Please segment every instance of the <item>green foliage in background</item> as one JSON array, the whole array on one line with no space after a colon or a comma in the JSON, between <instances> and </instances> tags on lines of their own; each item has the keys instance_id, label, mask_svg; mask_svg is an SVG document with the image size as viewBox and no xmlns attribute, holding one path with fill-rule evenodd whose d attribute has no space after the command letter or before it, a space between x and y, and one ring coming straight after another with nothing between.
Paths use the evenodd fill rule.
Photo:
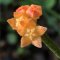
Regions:
<instances>
[{"instance_id":1,"label":"green foliage in background","mask_svg":"<svg viewBox=\"0 0 60 60\"><path fill-rule=\"evenodd\" d=\"M13 33L9 33L7 36L7 42L12 45L16 44L18 40L17 39L17 35Z\"/></svg>"},{"instance_id":2,"label":"green foliage in background","mask_svg":"<svg viewBox=\"0 0 60 60\"><path fill-rule=\"evenodd\" d=\"M44 3L45 7L50 9L51 8L56 4L56 0L45 0Z\"/></svg>"},{"instance_id":3,"label":"green foliage in background","mask_svg":"<svg viewBox=\"0 0 60 60\"><path fill-rule=\"evenodd\" d=\"M7 5L13 2L13 0L0 0L0 4Z\"/></svg>"}]
</instances>

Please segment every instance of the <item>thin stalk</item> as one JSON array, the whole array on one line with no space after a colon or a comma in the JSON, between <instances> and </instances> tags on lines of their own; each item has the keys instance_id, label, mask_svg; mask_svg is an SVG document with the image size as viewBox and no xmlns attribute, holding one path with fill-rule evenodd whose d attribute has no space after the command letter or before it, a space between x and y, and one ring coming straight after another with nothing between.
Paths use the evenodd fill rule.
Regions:
<instances>
[{"instance_id":1,"label":"thin stalk","mask_svg":"<svg viewBox=\"0 0 60 60\"><path fill-rule=\"evenodd\" d=\"M49 35L45 35L44 37L43 35L43 43L54 53L57 57L58 58L60 59L60 48L47 36Z\"/></svg>"}]
</instances>

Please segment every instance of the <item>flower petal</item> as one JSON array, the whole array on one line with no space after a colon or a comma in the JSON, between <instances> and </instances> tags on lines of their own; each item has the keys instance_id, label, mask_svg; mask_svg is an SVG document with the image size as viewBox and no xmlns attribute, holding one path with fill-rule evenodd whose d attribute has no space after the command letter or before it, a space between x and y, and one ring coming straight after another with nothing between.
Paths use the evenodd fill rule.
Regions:
<instances>
[{"instance_id":1,"label":"flower petal","mask_svg":"<svg viewBox=\"0 0 60 60\"><path fill-rule=\"evenodd\" d=\"M22 6L17 9L16 12L22 13L22 12L27 10L29 7L29 5L24 5L26 6Z\"/></svg>"},{"instance_id":2,"label":"flower petal","mask_svg":"<svg viewBox=\"0 0 60 60\"><path fill-rule=\"evenodd\" d=\"M40 36L42 36L47 30L47 28L42 26L37 26L37 30Z\"/></svg>"},{"instance_id":3,"label":"flower petal","mask_svg":"<svg viewBox=\"0 0 60 60\"><path fill-rule=\"evenodd\" d=\"M39 17L40 16L42 15L42 10L41 6L35 5L32 4L27 10L26 12L31 18L32 16L32 18L37 20Z\"/></svg>"},{"instance_id":4,"label":"flower petal","mask_svg":"<svg viewBox=\"0 0 60 60\"><path fill-rule=\"evenodd\" d=\"M16 23L16 20L13 18L9 19L7 21L13 29L16 29L16 25L15 27Z\"/></svg>"},{"instance_id":5,"label":"flower petal","mask_svg":"<svg viewBox=\"0 0 60 60\"><path fill-rule=\"evenodd\" d=\"M30 43L31 45L31 40L27 37L22 37L21 40L21 47L25 47L29 45Z\"/></svg>"},{"instance_id":6,"label":"flower petal","mask_svg":"<svg viewBox=\"0 0 60 60\"><path fill-rule=\"evenodd\" d=\"M25 30L27 26L27 24L31 23L29 22L30 20L28 17L22 16L20 18L16 19L16 25L17 31L19 34L19 35L23 36L25 32Z\"/></svg>"},{"instance_id":7,"label":"flower petal","mask_svg":"<svg viewBox=\"0 0 60 60\"><path fill-rule=\"evenodd\" d=\"M17 28L17 33L21 36L23 36L25 33L25 27L23 27L18 29Z\"/></svg>"},{"instance_id":8,"label":"flower petal","mask_svg":"<svg viewBox=\"0 0 60 60\"><path fill-rule=\"evenodd\" d=\"M22 15L26 15L26 11L29 7L29 5L24 5L26 6L22 6L17 9L16 12L14 12L13 16L16 18L20 17Z\"/></svg>"},{"instance_id":9,"label":"flower petal","mask_svg":"<svg viewBox=\"0 0 60 60\"><path fill-rule=\"evenodd\" d=\"M22 14L21 14L18 12L14 12L13 15L15 18L19 18Z\"/></svg>"},{"instance_id":10,"label":"flower petal","mask_svg":"<svg viewBox=\"0 0 60 60\"><path fill-rule=\"evenodd\" d=\"M28 22L30 23L27 24L27 29L34 29L36 27L36 23L32 20Z\"/></svg>"},{"instance_id":11,"label":"flower petal","mask_svg":"<svg viewBox=\"0 0 60 60\"><path fill-rule=\"evenodd\" d=\"M35 38L32 42L33 45L39 48L43 47L42 46L42 41L40 36L39 38Z\"/></svg>"}]
</instances>

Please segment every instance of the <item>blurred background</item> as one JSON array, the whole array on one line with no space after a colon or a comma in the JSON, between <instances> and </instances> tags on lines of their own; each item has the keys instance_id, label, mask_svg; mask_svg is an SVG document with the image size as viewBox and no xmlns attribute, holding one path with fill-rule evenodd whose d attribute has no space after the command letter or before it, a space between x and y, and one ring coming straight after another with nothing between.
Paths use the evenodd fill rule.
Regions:
<instances>
[{"instance_id":1,"label":"blurred background","mask_svg":"<svg viewBox=\"0 0 60 60\"><path fill-rule=\"evenodd\" d=\"M9 19L13 17L13 13L19 6L29 4L29 5L32 4L37 4L42 6L43 10L43 14L38 21L37 24L47 27L48 29L46 33L50 36L55 43L60 47L60 0L0 0L0 60L60 60L48 49L49 48L45 46L43 42L42 45L43 43L43 47L39 49L40 48L37 48L32 45L28 46L29 47L21 48L20 45L20 38L21 38L16 31L13 30L7 22L7 19Z\"/></svg>"}]
</instances>

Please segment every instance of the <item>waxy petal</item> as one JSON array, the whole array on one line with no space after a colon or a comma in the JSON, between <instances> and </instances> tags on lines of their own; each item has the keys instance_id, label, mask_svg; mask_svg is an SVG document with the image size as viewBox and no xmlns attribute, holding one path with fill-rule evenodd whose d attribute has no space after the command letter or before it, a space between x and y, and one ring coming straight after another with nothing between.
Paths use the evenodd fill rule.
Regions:
<instances>
[{"instance_id":1,"label":"waxy petal","mask_svg":"<svg viewBox=\"0 0 60 60\"><path fill-rule=\"evenodd\" d=\"M21 45L19 46L24 47L25 47L31 44L31 40L27 37L22 37L21 40Z\"/></svg>"},{"instance_id":2,"label":"waxy petal","mask_svg":"<svg viewBox=\"0 0 60 60\"><path fill-rule=\"evenodd\" d=\"M47 28L42 26L37 26L37 30L40 36L42 36L47 30Z\"/></svg>"},{"instance_id":3,"label":"waxy petal","mask_svg":"<svg viewBox=\"0 0 60 60\"><path fill-rule=\"evenodd\" d=\"M14 18L18 18L22 15L24 14L19 14L19 12L14 12L13 14Z\"/></svg>"},{"instance_id":4,"label":"waxy petal","mask_svg":"<svg viewBox=\"0 0 60 60\"><path fill-rule=\"evenodd\" d=\"M31 18L32 16L32 18L37 20L42 14L42 10L41 6L35 5L32 4L27 10L26 12Z\"/></svg>"},{"instance_id":5,"label":"waxy petal","mask_svg":"<svg viewBox=\"0 0 60 60\"><path fill-rule=\"evenodd\" d=\"M25 33L25 27L21 27L23 28L20 28L16 30L20 36L23 36Z\"/></svg>"},{"instance_id":6,"label":"waxy petal","mask_svg":"<svg viewBox=\"0 0 60 60\"><path fill-rule=\"evenodd\" d=\"M13 29L16 29L16 20L13 18L9 19L7 21Z\"/></svg>"},{"instance_id":7,"label":"waxy petal","mask_svg":"<svg viewBox=\"0 0 60 60\"><path fill-rule=\"evenodd\" d=\"M24 5L26 6L22 6L17 9L16 12L23 13L23 11L26 11L29 7L29 5Z\"/></svg>"},{"instance_id":8,"label":"waxy petal","mask_svg":"<svg viewBox=\"0 0 60 60\"><path fill-rule=\"evenodd\" d=\"M36 27L36 23L32 20L28 22L30 23L27 24L27 29L32 29Z\"/></svg>"},{"instance_id":9,"label":"waxy petal","mask_svg":"<svg viewBox=\"0 0 60 60\"><path fill-rule=\"evenodd\" d=\"M19 34L19 35L23 36L25 32L26 27L27 29L27 25L30 26L28 24L30 23L30 19L24 16L19 17L21 18L16 19L16 25L17 31ZM33 24L34 24L34 23L33 22Z\"/></svg>"},{"instance_id":10,"label":"waxy petal","mask_svg":"<svg viewBox=\"0 0 60 60\"><path fill-rule=\"evenodd\" d=\"M43 47L42 46L42 42L41 37L37 37L39 38L35 38L32 42L33 45L39 48Z\"/></svg>"}]
</instances>

